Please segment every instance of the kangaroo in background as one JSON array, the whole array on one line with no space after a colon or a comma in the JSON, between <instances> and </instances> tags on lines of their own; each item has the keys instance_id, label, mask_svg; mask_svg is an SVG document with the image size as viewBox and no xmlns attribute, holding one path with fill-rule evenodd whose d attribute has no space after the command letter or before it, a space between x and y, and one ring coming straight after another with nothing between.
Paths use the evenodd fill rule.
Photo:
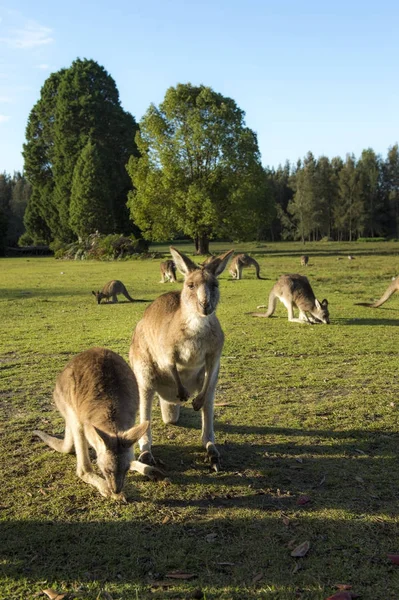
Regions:
<instances>
[{"instance_id":1,"label":"kangaroo in background","mask_svg":"<svg viewBox=\"0 0 399 600\"><path fill-rule=\"evenodd\" d=\"M112 303L118 302L117 294L123 294L130 302L134 302L133 298L129 294L124 284L119 280L112 280L107 283L102 289L100 293L100 291L94 292L93 290L92 293L96 298L99 305L104 298L109 302L109 298L112 297Z\"/></svg>"},{"instance_id":2,"label":"kangaroo in background","mask_svg":"<svg viewBox=\"0 0 399 600\"><path fill-rule=\"evenodd\" d=\"M284 304L288 312L288 319L290 322L309 323L320 323L329 324L329 320L328 301L325 299L320 303L315 296L308 279L304 276L297 274L282 275L272 288L269 297L268 309L266 313L252 313L253 316L260 317L271 317L275 311L277 300L278 299ZM294 318L293 307L299 308L299 318ZM262 308L266 305L261 305L256 308Z\"/></svg>"},{"instance_id":3,"label":"kangaroo in background","mask_svg":"<svg viewBox=\"0 0 399 600\"><path fill-rule=\"evenodd\" d=\"M309 256L307 255L302 255L300 259L301 266L307 266L309 261Z\"/></svg>"},{"instance_id":4,"label":"kangaroo in background","mask_svg":"<svg viewBox=\"0 0 399 600\"><path fill-rule=\"evenodd\" d=\"M356 303L356 305L364 306L374 308L378 308L388 300L395 292L399 290L399 277L396 277L391 283L386 290L382 296L379 300L373 303Z\"/></svg>"},{"instance_id":5,"label":"kangaroo in background","mask_svg":"<svg viewBox=\"0 0 399 600\"><path fill-rule=\"evenodd\" d=\"M75 450L77 461L77 475L85 482L96 487L103 496L125 501L122 491L126 474L129 469L155 479L163 475L159 470L134 460L133 445L146 432L150 425L148 421L134 426L139 400L136 380L128 364L117 354L104 348L97 347L85 351L74 357L57 377L53 397L56 405L65 420L65 431L64 440L37 430L33 432L49 446L58 452L71 453ZM90 462L88 444L95 449L97 456L97 464L103 477L94 473Z\"/></svg>"},{"instance_id":6,"label":"kangaroo in background","mask_svg":"<svg viewBox=\"0 0 399 600\"><path fill-rule=\"evenodd\" d=\"M233 278L238 279L238 280L242 279L242 271L244 267L254 266L256 271L256 279L262 279L260 276L260 268L258 262L247 254L237 254L233 259L230 265L229 271Z\"/></svg>"},{"instance_id":7,"label":"kangaroo in background","mask_svg":"<svg viewBox=\"0 0 399 600\"><path fill-rule=\"evenodd\" d=\"M176 268L175 264L173 260L166 260L160 264L161 278L161 283L164 283L168 281L172 282L176 282Z\"/></svg>"},{"instance_id":8,"label":"kangaroo in background","mask_svg":"<svg viewBox=\"0 0 399 600\"><path fill-rule=\"evenodd\" d=\"M202 441L213 469L218 471L220 467L219 453L216 447L213 424L214 396L224 338L223 332L215 312L219 300L218 277L224 270L233 251L229 251L213 260L204 267L200 267L172 246L170 250L177 268L184 276L183 290L162 294L146 309L133 334L129 355L130 363L137 379L140 397L140 418L142 423L151 419L152 402L155 392L159 396L163 422L168 423L177 423L181 404L187 401L190 395L195 394L192 403L194 410L202 410ZM150 427L139 442L141 453L139 459L148 464L155 463L151 451L152 439Z\"/></svg>"}]
</instances>

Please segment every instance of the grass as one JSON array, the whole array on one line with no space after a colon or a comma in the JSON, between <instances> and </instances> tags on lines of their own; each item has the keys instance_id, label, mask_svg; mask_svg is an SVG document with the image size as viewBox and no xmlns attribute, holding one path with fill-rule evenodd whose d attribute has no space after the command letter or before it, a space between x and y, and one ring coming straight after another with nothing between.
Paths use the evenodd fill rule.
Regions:
<instances>
[{"instance_id":1,"label":"grass","mask_svg":"<svg viewBox=\"0 0 399 600\"><path fill-rule=\"evenodd\" d=\"M254 269L245 269L243 281L232 281L226 272L221 277L221 301L217 312L226 336L218 386L215 431L224 469L220 474L209 473L200 444L200 417L189 408L183 410L179 426L163 426L158 405L154 411L154 454L165 462L170 482L149 482L137 474L129 475L125 488L130 501L126 506L105 499L75 476L75 458L54 453L30 433L36 428L62 434L64 422L53 407L51 396L56 375L73 355L96 344L109 347L127 359L131 334L147 303L165 291L182 288L180 283L159 285L159 260L116 262L58 262L51 258L2 259L0 289L0 449L2 466L0 480L0 598L16 600L36 597L44 588L53 588L69 598L126 600L169 599L324 599L337 591L336 584L348 584L364 600L399 598L399 568L388 561L387 552L399 552L398 369L399 297L394 295L382 308L373 310L353 304L378 298L398 271L398 243L300 244L236 244L236 251L251 251L260 263L264 281L255 280ZM267 301L269 291L280 273L306 272L318 298L330 300L331 326L308 326L288 322L285 308L279 303L275 319L255 319L246 314ZM137 302L98 306L91 294L112 278L121 279ZM291 558L292 548L307 540L311 548L304 558ZM189 580L170 579L165 576L176 570L196 576ZM310 266L301 268L298 257L305 252L310 255ZM229 244L213 244L215 252L229 249ZM192 251L190 244L175 244L184 251ZM311 501L298 505L298 498L307 495ZM167 251L167 246L157 245L156 250Z\"/></svg>"}]
</instances>

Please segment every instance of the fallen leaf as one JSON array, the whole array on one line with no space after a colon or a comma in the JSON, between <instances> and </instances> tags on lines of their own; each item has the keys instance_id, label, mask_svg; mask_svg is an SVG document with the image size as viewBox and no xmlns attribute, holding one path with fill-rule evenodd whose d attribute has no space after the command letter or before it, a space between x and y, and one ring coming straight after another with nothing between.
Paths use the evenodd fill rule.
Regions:
<instances>
[{"instance_id":1,"label":"fallen leaf","mask_svg":"<svg viewBox=\"0 0 399 600\"><path fill-rule=\"evenodd\" d=\"M318 485L318 487L322 486L324 484L326 480L326 476L324 475Z\"/></svg>"},{"instance_id":2,"label":"fallen leaf","mask_svg":"<svg viewBox=\"0 0 399 600\"><path fill-rule=\"evenodd\" d=\"M232 405L235 406L232 403L228 402L219 402L214 404L215 407L219 407L232 406Z\"/></svg>"},{"instance_id":3,"label":"fallen leaf","mask_svg":"<svg viewBox=\"0 0 399 600\"><path fill-rule=\"evenodd\" d=\"M218 562L217 564L220 566L234 566L235 564L236 563L228 562Z\"/></svg>"},{"instance_id":4,"label":"fallen leaf","mask_svg":"<svg viewBox=\"0 0 399 600\"><path fill-rule=\"evenodd\" d=\"M65 599L66 594L59 593L53 589L51 588L47 588L49 589L43 589L42 592L47 595L50 599L51 600L62 600L64 597Z\"/></svg>"},{"instance_id":5,"label":"fallen leaf","mask_svg":"<svg viewBox=\"0 0 399 600\"><path fill-rule=\"evenodd\" d=\"M259 573L255 575L252 580L252 584L254 584L261 580L263 577L263 573Z\"/></svg>"},{"instance_id":6,"label":"fallen leaf","mask_svg":"<svg viewBox=\"0 0 399 600\"><path fill-rule=\"evenodd\" d=\"M366 452L362 451L364 450L359 449L355 449L355 452L360 453L358 454L366 455Z\"/></svg>"},{"instance_id":7,"label":"fallen leaf","mask_svg":"<svg viewBox=\"0 0 399 600\"><path fill-rule=\"evenodd\" d=\"M164 576L167 578L176 579L188 580L197 577L197 575L192 573L188 573L179 571L173 571L168 573Z\"/></svg>"},{"instance_id":8,"label":"fallen leaf","mask_svg":"<svg viewBox=\"0 0 399 600\"><path fill-rule=\"evenodd\" d=\"M205 536L205 540L209 543L211 543L217 538L217 534L215 533L211 533Z\"/></svg>"},{"instance_id":9,"label":"fallen leaf","mask_svg":"<svg viewBox=\"0 0 399 600\"><path fill-rule=\"evenodd\" d=\"M165 516L163 520L162 519L162 524L166 524L167 523L171 520L170 516Z\"/></svg>"},{"instance_id":10,"label":"fallen leaf","mask_svg":"<svg viewBox=\"0 0 399 600\"><path fill-rule=\"evenodd\" d=\"M396 554L388 553L388 557L394 565L399 565L399 554Z\"/></svg>"},{"instance_id":11,"label":"fallen leaf","mask_svg":"<svg viewBox=\"0 0 399 600\"><path fill-rule=\"evenodd\" d=\"M325 600L352 600L353 597L351 593L346 591L341 591L336 593L331 596L330 596Z\"/></svg>"},{"instance_id":12,"label":"fallen leaf","mask_svg":"<svg viewBox=\"0 0 399 600\"><path fill-rule=\"evenodd\" d=\"M310 548L310 543L309 541L305 541L292 550L291 555L293 557L303 557L306 555Z\"/></svg>"},{"instance_id":13,"label":"fallen leaf","mask_svg":"<svg viewBox=\"0 0 399 600\"><path fill-rule=\"evenodd\" d=\"M358 476L357 477L356 475L355 480L360 483L364 483L364 481L362 477Z\"/></svg>"},{"instance_id":14,"label":"fallen leaf","mask_svg":"<svg viewBox=\"0 0 399 600\"><path fill-rule=\"evenodd\" d=\"M288 517L284 516L283 515L282 520L284 525L288 527L290 523L290 519Z\"/></svg>"},{"instance_id":15,"label":"fallen leaf","mask_svg":"<svg viewBox=\"0 0 399 600\"><path fill-rule=\"evenodd\" d=\"M311 502L311 498L309 496L305 495L302 495L298 497L296 504L299 505L304 505Z\"/></svg>"},{"instance_id":16,"label":"fallen leaf","mask_svg":"<svg viewBox=\"0 0 399 600\"><path fill-rule=\"evenodd\" d=\"M295 574L302 568L300 562L296 562L294 567L292 571L292 574Z\"/></svg>"},{"instance_id":17,"label":"fallen leaf","mask_svg":"<svg viewBox=\"0 0 399 600\"><path fill-rule=\"evenodd\" d=\"M303 464L301 463L303 463L303 459L299 457L298 456L295 460L299 463Z\"/></svg>"}]
</instances>

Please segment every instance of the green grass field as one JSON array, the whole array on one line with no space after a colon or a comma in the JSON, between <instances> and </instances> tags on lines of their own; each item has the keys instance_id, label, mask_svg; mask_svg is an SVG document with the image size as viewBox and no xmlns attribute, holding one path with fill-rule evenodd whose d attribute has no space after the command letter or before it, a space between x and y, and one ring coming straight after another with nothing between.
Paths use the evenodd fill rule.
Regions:
<instances>
[{"instance_id":1,"label":"green grass field","mask_svg":"<svg viewBox=\"0 0 399 600\"><path fill-rule=\"evenodd\" d=\"M386 553L399 553L399 387L398 372L399 294L378 310L353 305L379 298L399 269L399 243L309 244L237 244L236 251L250 251L261 265L262 282L255 279L254 269L244 270L244 280L233 282L226 271L220 278L221 301L217 312L226 337L216 398L216 438L222 457L223 472L210 474L200 443L200 416L189 407L182 410L180 426L164 426L157 405L153 415L154 454L165 463L170 482L149 482L137 474L129 474L124 488L130 502L125 506L103 498L95 489L76 478L74 456L57 454L31 435L34 428L61 435L64 423L52 404L52 391L56 375L73 355L94 345L106 346L127 358L131 335L146 306L160 294L181 287L182 275L177 284L159 284L159 260L112 262L61 262L51 258L0 259L0 396L1 400L0 553L0 599L35 599L43 589L52 588L67 598L127 600L168 599L324 599L338 591L337 584L347 584L364 600L399 599L399 567L392 564ZM279 303L274 319L255 319L247 313L267 302L269 291L280 273L306 273L319 300L329 298L331 325L310 326L288 322L285 308ZM98 306L91 293L113 278L121 279L137 302ZM292 558L291 551L306 540L311 545L305 557ZM305 252L310 255L310 266L301 268L298 257ZM229 249L230 245L219 243L210 248L216 252ZM193 576L189 579L170 578L174 571ZM185 252L193 251L191 244L174 244ZM297 503L301 495L310 498L305 504ZM167 245L154 248L167 253Z\"/></svg>"}]
</instances>

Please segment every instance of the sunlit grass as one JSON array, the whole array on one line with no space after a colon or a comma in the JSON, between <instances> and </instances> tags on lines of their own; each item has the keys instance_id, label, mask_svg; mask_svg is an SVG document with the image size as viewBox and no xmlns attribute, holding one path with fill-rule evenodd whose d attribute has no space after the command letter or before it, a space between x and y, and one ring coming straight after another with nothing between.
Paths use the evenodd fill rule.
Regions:
<instances>
[{"instance_id":1,"label":"sunlit grass","mask_svg":"<svg viewBox=\"0 0 399 600\"><path fill-rule=\"evenodd\" d=\"M387 552L399 552L398 529L399 474L398 451L398 356L399 294L392 297L381 309L372 310L353 304L379 298L399 269L398 256L399 244L296 244L211 244L211 251L250 251L260 264L263 281L256 280L254 270L245 269L243 281L232 281L226 272L221 277L221 299L218 314L226 336L216 400L216 436L225 470L218 475L209 473L200 444L200 417L189 408L183 409L180 426L164 426L157 406L154 412L154 454L165 463L171 483L151 483L136 474L129 476L125 490L131 502L122 506L107 500L75 476L75 457L56 454L30 434L35 427L62 434L64 422L54 409L51 398L55 377L71 356L93 345L107 346L127 358L132 331L149 302L165 291L180 288L182 283L160 285L159 260L115 262L58 262L51 258L2 259L0 287L1 509L0 599L25 599L48 587L90 600L100 598L104 590L115 600L176 598L237 599L323 599L334 593L336 583L347 583L365 600L399 598L399 569L387 560ZM285 308L279 303L275 319L253 319L248 313L267 301L269 291L280 274L297 272L307 274L318 298L330 301L331 326L308 326L288 322ZM113 278L121 279L137 302L98 306L91 293ZM292 547L308 539L311 548L305 558L291 558ZM178 570L196 576L189 580L167 579L168 573ZM300 267L299 256L305 252L310 256L309 267ZM305 505L296 504L302 494L311 499ZM173 244L185 251L192 251L190 244ZM154 249L167 252L167 244Z\"/></svg>"}]
</instances>

